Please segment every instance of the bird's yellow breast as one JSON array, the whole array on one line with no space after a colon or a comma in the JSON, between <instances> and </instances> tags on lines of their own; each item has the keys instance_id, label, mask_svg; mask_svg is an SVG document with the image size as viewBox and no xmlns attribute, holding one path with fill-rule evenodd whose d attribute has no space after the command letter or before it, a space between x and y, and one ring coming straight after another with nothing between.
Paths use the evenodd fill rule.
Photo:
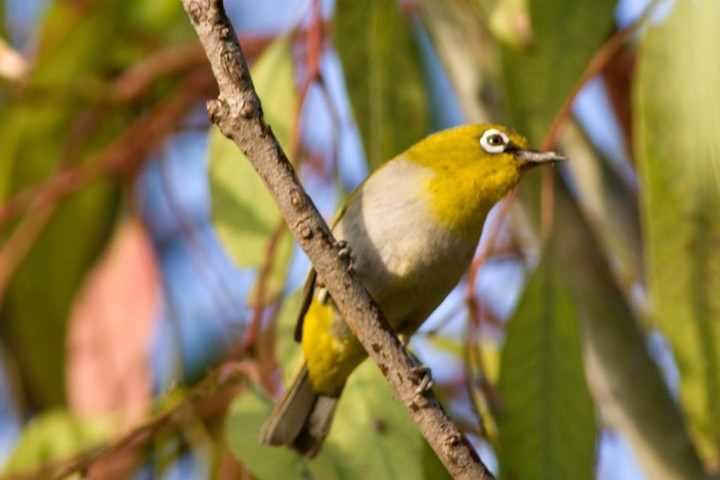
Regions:
<instances>
[{"instance_id":1,"label":"bird's yellow breast","mask_svg":"<svg viewBox=\"0 0 720 480\"><path fill-rule=\"evenodd\" d=\"M436 220L459 234L469 238L478 238L481 232L486 215L495 203L501 199L504 195L518 183L520 172L516 169L490 169L481 167L476 164L470 163L454 170L435 175L428 182L424 189L431 205Z\"/></svg>"}]
</instances>

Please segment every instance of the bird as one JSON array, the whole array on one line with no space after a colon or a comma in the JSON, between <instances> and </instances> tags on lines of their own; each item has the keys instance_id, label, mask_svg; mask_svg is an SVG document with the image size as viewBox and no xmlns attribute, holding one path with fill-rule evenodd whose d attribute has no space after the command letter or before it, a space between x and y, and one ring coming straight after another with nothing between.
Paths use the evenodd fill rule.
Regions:
<instances>
[{"instance_id":1,"label":"bird","mask_svg":"<svg viewBox=\"0 0 720 480\"><path fill-rule=\"evenodd\" d=\"M486 217L493 206L518 185L525 171L536 166L566 160L555 152L530 150L526 138L501 125L483 124L459 126L431 134L382 165L350 193L332 225L332 233L352 259L352 267L399 337L405 339L414 333L459 282L471 263L478 244ZM303 359L290 385L261 429L260 440L263 444L290 447L309 459L317 455L330 429L336 407L348 377L368 355L336 308L316 273L311 269L305 284L294 337L302 346Z\"/></svg>"}]
</instances>

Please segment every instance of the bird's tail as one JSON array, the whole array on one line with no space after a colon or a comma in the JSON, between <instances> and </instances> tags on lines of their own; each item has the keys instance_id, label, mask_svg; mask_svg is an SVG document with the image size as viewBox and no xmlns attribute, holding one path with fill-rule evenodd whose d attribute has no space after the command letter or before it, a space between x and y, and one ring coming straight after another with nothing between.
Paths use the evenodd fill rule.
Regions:
<instances>
[{"instance_id":1,"label":"bird's tail","mask_svg":"<svg viewBox=\"0 0 720 480\"><path fill-rule=\"evenodd\" d=\"M319 451L325 438L329 432L332 421L339 397L332 397L319 394L313 390L309 380L307 368L304 363L302 367L296 375L291 386L287 390L261 429L260 438L261 442L271 445L284 445L293 448L306 457L313 458Z\"/></svg>"}]
</instances>

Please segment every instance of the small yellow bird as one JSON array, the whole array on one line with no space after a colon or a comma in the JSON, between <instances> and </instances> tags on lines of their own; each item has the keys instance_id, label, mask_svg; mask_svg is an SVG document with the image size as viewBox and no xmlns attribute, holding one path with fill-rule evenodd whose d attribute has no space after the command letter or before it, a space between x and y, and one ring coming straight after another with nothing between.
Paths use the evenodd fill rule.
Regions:
<instances>
[{"instance_id":1,"label":"small yellow bird","mask_svg":"<svg viewBox=\"0 0 720 480\"><path fill-rule=\"evenodd\" d=\"M532 167L565 159L555 153L529 150L526 139L499 125L470 125L453 128L431 135L383 165L350 194L346 206L339 212L332 230L337 240L347 242L353 259L353 267L395 331L406 337L411 336L457 284L471 263L489 209L518 184L524 171ZM262 428L261 441L266 444L290 446L309 458L316 455L329 431L336 406L348 376L368 355L328 297L327 291L316 283L316 274L311 269L305 288L295 336L302 344L304 360L290 387Z\"/></svg>"}]
</instances>

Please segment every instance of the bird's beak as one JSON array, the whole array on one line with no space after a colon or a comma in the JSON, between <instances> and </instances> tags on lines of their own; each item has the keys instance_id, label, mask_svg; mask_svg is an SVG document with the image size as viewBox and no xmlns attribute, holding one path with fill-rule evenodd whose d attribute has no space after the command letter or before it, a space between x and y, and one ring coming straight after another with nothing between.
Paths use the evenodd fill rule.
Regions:
<instances>
[{"instance_id":1,"label":"bird's beak","mask_svg":"<svg viewBox=\"0 0 720 480\"><path fill-rule=\"evenodd\" d=\"M551 151L549 152L543 152L525 149L520 149L514 152L515 157L522 162L523 162L524 166L531 167L541 164L558 162L567 160L567 158Z\"/></svg>"}]
</instances>

